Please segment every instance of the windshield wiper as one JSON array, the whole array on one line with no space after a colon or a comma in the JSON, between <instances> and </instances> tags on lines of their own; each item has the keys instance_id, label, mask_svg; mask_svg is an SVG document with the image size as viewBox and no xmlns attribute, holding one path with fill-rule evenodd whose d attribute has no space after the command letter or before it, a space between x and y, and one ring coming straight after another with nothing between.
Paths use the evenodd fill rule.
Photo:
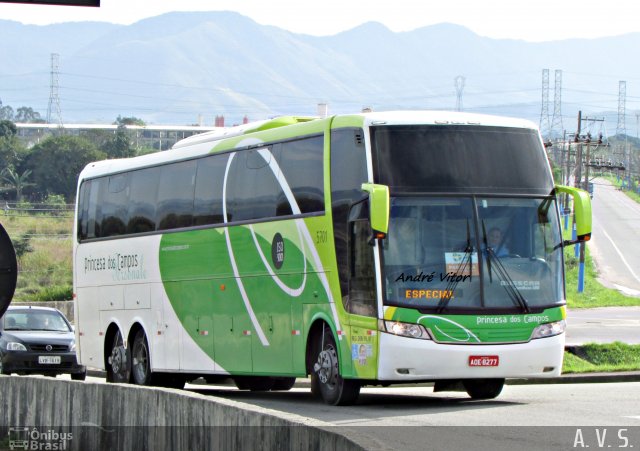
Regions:
<instances>
[{"instance_id":1,"label":"windshield wiper","mask_svg":"<svg viewBox=\"0 0 640 451\"><path fill-rule=\"evenodd\" d=\"M487 245L487 241L485 224L483 219L482 223L483 235L483 240L487 257L486 261L489 274L489 282L492 283L491 261L493 261L497 273L502 282L506 282L506 285L501 284L505 289L513 303L521 307L525 313L530 313L530 308L528 302L517 288L515 285L508 272L496 254L493 248Z\"/></svg>"},{"instance_id":2,"label":"windshield wiper","mask_svg":"<svg viewBox=\"0 0 640 451\"><path fill-rule=\"evenodd\" d=\"M467 240L465 250L465 254L462 261L454 273L449 279L449 281L440 298L437 307L437 313L441 313L447 306L450 301L453 297L453 293L459 282L458 276L463 274L468 264L469 266L469 276L472 277L472 254L473 250L471 242L469 221L467 218Z\"/></svg>"}]
</instances>

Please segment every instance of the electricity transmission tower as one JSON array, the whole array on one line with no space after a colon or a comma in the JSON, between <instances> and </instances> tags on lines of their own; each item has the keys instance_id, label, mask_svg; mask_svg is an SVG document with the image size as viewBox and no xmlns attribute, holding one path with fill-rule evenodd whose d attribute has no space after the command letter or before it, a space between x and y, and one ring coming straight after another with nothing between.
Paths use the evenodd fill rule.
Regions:
<instances>
[{"instance_id":1,"label":"electricity transmission tower","mask_svg":"<svg viewBox=\"0 0 640 451\"><path fill-rule=\"evenodd\" d=\"M562 70L555 70L554 100L552 120L551 122L550 133L552 135L558 136L562 136L564 130L563 126L562 117L561 107L562 76Z\"/></svg>"},{"instance_id":2,"label":"electricity transmission tower","mask_svg":"<svg viewBox=\"0 0 640 451\"><path fill-rule=\"evenodd\" d=\"M540 129L542 136L546 138L549 136L551 127L550 128L549 111L549 69L543 69L542 74L542 102L540 120Z\"/></svg>"},{"instance_id":3,"label":"electricity transmission tower","mask_svg":"<svg viewBox=\"0 0 640 451\"><path fill-rule=\"evenodd\" d=\"M626 109L625 107L626 103L626 81L619 81L619 86L618 109L618 114L616 132L617 135L626 135L626 127L625 123Z\"/></svg>"},{"instance_id":4,"label":"electricity transmission tower","mask_svg":"<svg viewBox=\"0 0 640 451\"><path fill-rule=\"evenodd\" d=\"M466 79L462 76L455 76L454 83L456 91L456 104L455 111L463 111L463 102L462 97Z\"/></svg>"},{"instance_id":5,"label":"electricity transmission tower","mask_svg":"<svg viewBox=\"0 0 640 451\"><path fill-rule=\"evenodd\" d=\"M51 124L55 115L55 122L62 128L62 119L59 94L59 54L55 53L51 53L51 66L50 89L50 95L47 113L46 122Z\"/></svg>"}]
</instances>

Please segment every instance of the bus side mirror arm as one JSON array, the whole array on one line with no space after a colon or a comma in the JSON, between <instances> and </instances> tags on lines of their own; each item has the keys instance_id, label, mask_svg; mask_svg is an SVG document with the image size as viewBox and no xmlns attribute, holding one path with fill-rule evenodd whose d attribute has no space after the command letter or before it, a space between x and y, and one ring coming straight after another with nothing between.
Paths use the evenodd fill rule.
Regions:
<instances>
[{"instance_id":1,"label":"bus side mirror arm","mask_svg":"<svg viewBox=\"0 0 640 451\"><path fill-rule=\"evenodd\" d=\"M369 196L369 206L370 222L372 233L369 242L372 246L376 239L384 239L388 233L390 204L389 188L385 185L367 183L363 183L361 187L363 191L367 192Z\"/></svg>"},{"instance_id":2,"label":"bus side mirror arm","mask_svg":"<svg viewBox=\"0 0 640 451\"><path fill-rule=\"evenodd\" d=\"M560 185L555 185L555 191L571 195L573 199L573 203L576 227L577 240L567 240L562 243L563 246L571 245L583 242L589 241L591 237L592 227L592 217L591 202L589 193L581 189Z\"/></svg>"}]
</instances>

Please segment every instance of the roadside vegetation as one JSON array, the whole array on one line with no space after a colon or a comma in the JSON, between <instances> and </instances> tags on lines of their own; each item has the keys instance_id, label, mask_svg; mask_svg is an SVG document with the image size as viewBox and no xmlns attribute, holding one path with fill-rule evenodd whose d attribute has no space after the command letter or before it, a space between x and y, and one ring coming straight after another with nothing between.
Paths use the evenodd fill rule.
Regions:
<instances>
[{"instance_id":1,"label":"roadside vegetation","mask_svg":"<svg viewBox=\"0 0 640 451\"><path fill-rule=\"evenodd\" d=\"M610 344L600 344L590 343L580 347L575 348L573 352L566 351L563 366L563 373L611 372L622 371L633 371L640 370L640 345L631 345L619 342L615 342Z\"/></svg>"},{"instance_id":2,"label":"roadside vegetation","mask_svg":"<svg viewBox=\"0 0 640 451\"><path fill-rule=\"evenodd\" d=\"M41 301L72 300L72 246L71 235L73 220L73 211L66 208L52 212L44 213L31 213L27 210L11 210L0 213L0 221L13 241L18 260L18 278L14 301L20 302Z\"/></svg>"},{"instance_id":3,"label":"roadside vegetation","mask_svg":"<svg viewBox=\"0 0 640 451\"><path fill-rule=\"evenodd\" d=\"M617 290L608 288L602 285L597 279L598 276L595 265L591 257L588 244L586 248L585 259L584 292L580 293L577 292L578 282L579 258L575 258L575 251L573 245L565 250L565 268L566 284L567 306L570 308L588 308L618 306L640 306L640 297L627 296Z\"/></svg>"},{"instance_id":4,"label":"roadside vegetation","mask_svg":"<svg viewBox=\"0 0 640 451\"><path fill-rule=\"evenodd\" d=\"M610 182L617 188L621 190L626 196L639 203L640 203L640 195L638 191L639 188L637 180L635 183L634 190L630 190L626 188L625 180L612 175L602 177Z\"/></svg>"}]
</instances>

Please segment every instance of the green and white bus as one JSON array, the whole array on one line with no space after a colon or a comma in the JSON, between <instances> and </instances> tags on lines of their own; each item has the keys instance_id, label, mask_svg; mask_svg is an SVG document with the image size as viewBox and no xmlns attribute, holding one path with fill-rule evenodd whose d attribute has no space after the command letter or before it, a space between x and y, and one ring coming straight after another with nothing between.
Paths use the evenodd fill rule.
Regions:
<instances>
[{"instance_id":1,"label":"green and white bus","mask_svg":"<svg viewBox=\"0 0 640 451\"><path fill-rule=\"evenodd\" d=\"M74 246L74 283L77 344L80 364L106 370L109 382L177 386L203 376L209 382L232 378L240 389L288 390L298 377L311 377L312 392L331 405L355 402L361 386L434 381L436 391L460 385L474 398L491 398L500 394L505 378L554 377L561 373L566 315L563 265L562 240L557 198L561 192L573 196L579 242L590 237L591 215L588 193L554 185L544 146L536 127L528 121L460 113L411 111L339 115L322 119L286 117L193 136L176 144L172 150L129 159L101 161L88 165L79 177Z\"/></svg>"}]
</instances>

